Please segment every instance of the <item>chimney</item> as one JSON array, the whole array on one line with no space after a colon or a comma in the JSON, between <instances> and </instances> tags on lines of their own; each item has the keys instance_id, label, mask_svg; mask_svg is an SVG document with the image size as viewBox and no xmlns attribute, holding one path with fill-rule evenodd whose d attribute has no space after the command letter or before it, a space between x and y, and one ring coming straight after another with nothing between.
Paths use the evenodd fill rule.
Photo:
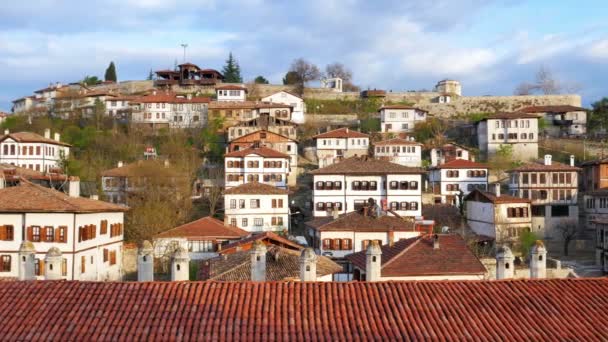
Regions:
<instances>
[{"instance_id":1,"label":"chimney","mask_svg":"<svg viewBox=\"0 0 608 342\"><path fill-rule=\"evenodd\" d=\"M74 197L76 198L80 197L80 182L79 178L75 177L71 177L69 180L68 187L68 194L70 197Z\"/></svg>"},{"instance_id":2,"label":"chimney","mask_svg":"<svg viewBox=\"0 0 608 342\"><path fill-rule=\"evenodd\" d=\"M501 184L499 183L495 183L495 193L496 197L500 197L501 195Z\"/></svg>"},{"instance_id":3,"label":"chimney","mask_svg":"<svg viewBox=\"0 0 608 342\"><path fill-rule=\"evenodd\" d=\"M118 161L117 166L118 168L123 167L123 162L122 161Z\"/></svg>"},{"instance_id":4,"label":"chimney","mask_svg":"<svg viewBox=\"0 0 608 342\"><path fill-rule=\"evenodd\" d=\"M539 279L546 278L546 258L547 252L542 241L537 240L530 252L530 278Z\"/></svg>"},{"instance_id":5,"label":"chimney","mask_svg":"<svg viewBox=\"0 0 608 342\"><path fill-rule=\"evenodd\" d=\"M45 257L45 280L58 280L62 279L61 273L62 255L61 251L56 247L51 247L48 251Z\"/></svg>"},{"instance_id":6,"label":"chimney","mask_svg":"<svg viewBox=\"0 0 608 342\"><path fill-rule=\"evenodd\" d=\"M154 89L152 92L152 95L156 95L157 93L156 89L155 91Z\"/></svg>"},{"instance_id":7,"label":"chimney","mask_svg":"<svg viewBox=\"0 0 608 342\"><path fill-rule=\"evenodd\" d=\"M0 174L0 189L4 189L6 186L6 181L3 173L1 171Z\"/></svg>"},{"instance_id":8,"label":"chimney","mask_svg":"<svg viewBox=\"0 0 608 342\"><path fill-rule=\"evenodd\" d=\"M337 220L339 217L340 213L338 209L334 207L332 211L332 215L334 220Z\"/></svg>"},{"instance_id":9,"label":"chimney","mask_svg":"<svg viewBox=\"0 0 608 342\"><path fill-rule=\"evenodd\" d=\"M438 234L434 234L433 237L433 248L434 250L439 249L439 238Z\"/></svg>"},{"instance_id":10,"label":"chimney","mask_svg":"<svg viewBox=\"0 0 608 342\"><path fill-rule=\"evenodd\" d=\"M54 140L58 142L60 141L60 134L56 132L55 134L54 132Z\"/></svg>"},{"instance_id":11,"label":"chimney","mask_svg":"<svg viewBox=\"0 0 608 342\"><path fill-rule=\"evenodd\" d=\"M91 195L88 197L92 200L99 200L99 196L97 195Z\"/></svg>"},{"instance_id":12,"label":"chimney","mask_svg":"<svg viewBox=\"0 0 608 342\"><path fill-rule=\"evenodd\" d=\"M570 166L574 167L575 165L575 157L574 155L570 155Z\"/></svg>"},{"instance_id":13,"label":"chimney","mask_svg":"<svg viewBox=\"0 0 608 342\"><path fill-rule=\"evenodd\" d=\"M35 249L33 243L29 241L25 241L21 243L19 251L19 281L31 280L35 280Z\"/></svg>"},{"instance_id":14,"label":"chimney","mask_svg":"<svg viewBox=\"0 0 608 342\"><path fill-rule=\"evenodd\" d=\"M189 281L189 265L190 257L188 252L182 247L178 247L173 254L171 260L171 281Z\"/></svg>"},{"instance_id":15,"label":"chimney","mask_svg":"<svg viewBox=\"0 0 608 342\"><path fill-rule=\"evenodd\" d=\"M548 154L544 156L544 165L550 166L551 164L552 166L552 156Z\"/></svg>"},{"instance_id":16,"label":"chimney","mask_svg":"<svg viewBox=\"0 0 608 342\"><path fill-rule=\"evenodd\" d=\"M4 131L4 135L6 135L10 134L10 133L9 129L5 129Z\"/></svg>"},{"instance_id":17,"label":"chimney","mask_svg":"<svg viewBox=\"0 0 608 342\"><path fill-rule=\"evenodd\" d=\"M300 256L300 280L304 282L307 281L316 281L316 270L317 256L312 248L305 248L302 252Z\"/></svg>"},{"instance_id":18,"label":"chimney","mask_svg":"<svg viewBox=\"0 0 608 342\"><path fill-rule=\"evenodd\" d=\"M48 128L47 127L44 131L44 138L49 139L51 138L51 130Z\"/></svg>"},{"instance_id":19,"label":"chimney","mask_svg":"<svg viewBox=\"0 0 608 342\"><path fill-rule=\"evenodd\" d=\"M366 253L366 281L372 282L379 281L381 276L381 256L382 252L378 241L374 240L369 244Z\"/></svg>"},{"instance_id":20,"label":"chimney","mask_svg":"<svg viewBox=\"0 0 608 342\"><path fill-rule=\"evenodd\" d=\"M513 278L514 274L514 257L510 248L506 246L501 246L498 250L496 254L496 279L509 279Z\"/></svg>"},{"instance_id":21,"label":"chimney","mask_svg":"<svg viewBox=\"0 0 608 342\"><path fill-rule=\"evenodd\" d=\"M349 129L347 126L346 131L347 135L349 133Z\"/></svg>"},{"instance_id":22,"label":"chimney","mask_svg":"<svg viewBox=\"0 0 608 342\"><path fill-rule=\"evenodd\" d=\"M256 240L253 244L252 248L250 252L251 262L251 280L254 281L262 281L262 282L266 280L266 255L267 249L263 242Z\"/></svg>"},{"instance_id":23,"label":"chimney","mask_svg":"<svg viewBox=\"0 0 608 342\"><path fill-rule=\"evenodd\" d=\"M392 228L391 227L388 231L388 242L390 247L392 247L394 244L394 229Z\"/></svg>"},{"instance_id":24,"label":"chimney","mask_svg":"<svg viewBox=\"0 0 608 342\"><path fill-rule=\"evenodd\" d=\"M154 257L153 252L154 252L152 244L148 240L144 240L138 251L137 267L138 271L138 282L150 282L154 280L153 274L154 266Z\"/></svg>"},{"instance_id":25,"label":"chimney","mask_svg":"<svg viewBox=\"0 0 608 342\"><path fill-rule=\"evenodd\" d=\"M187 99L190 100L192 99L192 94L190 93L189 92L186 96Z\"/></svg>"}]
</instances>

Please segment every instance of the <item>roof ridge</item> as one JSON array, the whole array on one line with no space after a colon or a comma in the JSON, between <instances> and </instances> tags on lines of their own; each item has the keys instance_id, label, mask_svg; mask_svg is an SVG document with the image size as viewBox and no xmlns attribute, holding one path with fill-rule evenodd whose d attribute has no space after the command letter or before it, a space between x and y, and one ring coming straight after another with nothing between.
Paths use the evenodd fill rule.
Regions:
<instances>
[{"instance_id":1,"label":"roof ridge","mask_svg":"<svg viewBox=\"0 0 608 342\"><path fill-rule=\"evenodd\" d=\"M406 241L411 239L415 239L416 240L401 251L388 260L385 264L381 262L381 269L395 261L397 258L401 256L413 247L413 246L418 244L424 237L424 236L421 235L407 239L402 241Z\"/></svg>"},{"instance_id":2,"label":"roof ridge","mask_svg":"<svg viewBox=\"0 0 608 342\"><path fill-rule=\"evenodd\" d=\"M41 191L50 197L63 202L75 210L79 210L79 207L70 201L71 197L57 190L52 189L40 186L29 181L25 179L22 179L19 184L19 186L30 186L39 191Z\"/></svg>"}]
</instances>

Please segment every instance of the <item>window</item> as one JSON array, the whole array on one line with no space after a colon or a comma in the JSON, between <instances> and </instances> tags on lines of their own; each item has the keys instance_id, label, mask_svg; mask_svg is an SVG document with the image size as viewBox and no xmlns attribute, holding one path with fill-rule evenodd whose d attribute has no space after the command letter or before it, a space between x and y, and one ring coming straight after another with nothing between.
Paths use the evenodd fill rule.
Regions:
<instances>
[{"instance_id":1,"label":"window","mask_svg":"<svg viewBox=\"0 0 608 342\"><path fill-rule=\"evenodd\" d=\"M61 273L62 276L67 276L67 260L66 258L62 258Z\"/></svg>"},{"instance_id":2,"label":"window","mask_svg":"<svg viewBox=\"0 0 608 342\"><path fill-rule=\"evenodd\" d=\"M11 270L11 256L9 255L1 255L0 258L0 272L10 272Z\"/></svg>"},{"instance_id":3,"label":"window","mask_svg":"<svg viewBox=\"0 0 608 342\"><path fill-rule=\"evenodd\" d=\"M117 263L116 258L117 251L110 251L109 256L109 264L111 265L115 265Z\"/></svg>"},{"instance_id":4,"label":"window","mask_svg":"<svg viewBox=\"0 0 608 342\"><path fill-rule=\"evenodd\" d=\"M409 188L412 190L417 190L418 188L418 182L416 181L410 181L409 184Z\"/></svg>"},{"instance_id":5,"label":"window","mask_svg":"<svg viewBox=\"0 0 608 342\"><path fill-rule=\"evenodd\" d=\"M123 225L122 223L118 223L110 226L110 237L118 236L122 235L123 231ZM95 227L93 224L93 228Z\"/></svg>"},{"instance_id":6,"label":"window","mask_svg":"<svg viewBox=\"0 0 608 342\"><path fill-rule=\"evenodd\" d=\"M213 241L205 240L200 240L196 241L189 241L188 244L188 248L189 252L199 253L202 252L213 252L215 251L215 247Z\"/></svg>"},{"instance_id":7,"label":"window","mask_svg":"<svg viewBox=\"0 0 608 342\"><path fill-rule=\"evenodd\" d=\"M242 221L242 227L247 227L248 225L248 220L247 218L243 218Z\"/></svg>"},{"instance_id":8,"label":"window","mask_svg":"<svg viewBox=\"0 0 608 342\"><path fill-rule=\"evenodd\" d=\"M105 248L103 250L103 261L104 263L108 261L109 257L109 250Z\"/></svg>"},{"instance_id":9,"label":"window","mask_svg":"<svg viewBox=\"0 0 608 342\"><path fill-rule=\"evenodd\" d=\"M3 241L10 241L14 240L14 227L11 225L3 225L5 226L0 226L0 240Z\"/></svg>"},{"instance_id":10,"label":"window","mask_svg":"<svg viewBox=\"0 0 608 342\"><path fill-rule=\"evenodd\" d=\"M540 184L546 184L546 175L545 173L541 173L540 175L539 173Z\"/></svg>"},{"instance_id":11,"label":"window","mask_svg":"<svg viewBox=\"0 0 608 342\"><path fill-rule=\"evenodd\" d=\"M333 188L336 190L341 190L341 181L337 181L333 182Z\"/></svg>"},{"instance_id":12,"label":"window","mask_svg":"<svg viewBox=\"0 0 608 342\"><path fill-rule=\"evenodd\" d=\"M352 240L350 239L343 239L342 238L341 243L342 250L351 250L352 248Z\"/></svg>"},{"instance_id":13,"label":"window","mask_svg":"<svg viewBox=\"0 0 608 342\"><path fill-rule=\"evenodd\" d=\"M239 209L244 209L245 207L245 203L246 203L245 199L240 199L239 202Z\"/></svg>"},{"instance_id":14,"label":"window","mask_svg":"<svg viewBox=\"0 0 608 342\"><path fill-rule=\"evenodd\" d=\"M324 187L325 183L322 181L317 181L316 184L316 190L322 190L326 189Z\"/></svg>"},{"instance_id":15,"label":"window","mask_svg":"<svg viewBox=\"0 0 608 342\"><path fill-rule=\"evenodd\" d=\"M398 182L396 181L391 181L389 185L390 189L393 190L397 190L398 188Z\"/></svg>"},{"instance_id":16,"label":"window","mask_svg":"<svg viewBox=\"0 0 608 342\"><path fill-rule=\"evenodd\" d=\"M530 176L531 181L530 179L531 184L536 184L537 182L537 174L533 173Z\"/></svg>"},{"instance_id":17,"label":"window","mask_svg":"<svg viewBox=\"0 0 608 342\"><path fill-rule=\"evenodd\" d=\"M231 199L230 202L230 209L236 209L236 199Z\"/></svg>"},{"instance_id":18,"label":"window","mask_svg":"<svg viewBox=\"0 0 608 342\"><path fill-rule=\"evenodd\" d=\"M31 232L31 237L29 240L33 242L39 242L41 241L40 236L40 229L42 229L38 226L32 226L31 228L30 226Z\"/></svg>"},{"instance_id":19,"label":"window","mask_svg":"<svg viewBox=\"0 0 608 342\"><path fill-rule=\"evenodd\" d=\"M47 226L44 228L45 234L45 236L44 241L49 242L53 242L54 240L54 228L51 226Z\"/></svg>"},{"instance_id":20,"label":"window","mask_svg":"<svg viewBox=\"0 0 608 342\"><path fill-rule=\"evenodd\" d=\"M533 133L529 133L529 138L530 140L534 139L534 134Z\"/></svg>"},{"instance_id":21,"label":"window","mask_svg":"<svg viewBox=\"0 0 608 342\"><path fill-rule=\"evenodd\" d=\"M528 184L529 180L528 182L529 177L527 173L524 173L522 176L522 184Z\"/></svg>"},{"instance_id":22,"label":"window","mask_svg":"<svg viewBox=\"0 0 608 342\"><path fill-rule=\"evenodd\" d=\"M565 205L559 205L555 206L551 206L551 216L554 217L565 217L569 216L569 206Z\"/></svg>"},{"instance_id":23,"label":"window","mask_svg":"<svg viewBox=\"0 0 608 342\"><path fill-rule=\"evenodd\" d=\"M81 256L81 268L80 272L83 273L87 272L86 271L86 258L85 256Z\"/></svg>"},{"instance_id":24,"label":"window","mask_svg":"<svg viewBox=\"0 0 608 342\"><path fill-rule=\"evenodd\" d=\"M107 234L108 221L106 220L102 220L100 223L100 234Z\"/></svg>"},{"instance_id":25,"label":"window","mask_svg":"<svg viewBox=\"0 0 608 342\"><path fill-rule=\"evenodd\" d=\"M235 218L231 218L230 223L231 226L236 227L237 225L237 219Z\"/></svg>"},{"instance_id":26,"label":"window","mask_svg":"<svg viewBox=\"0 0 608 342\"><path fill-rule=\"evenodd\" d=\"M67 227L65 226L59 226L56 233L58 232L57 242L67 242Z\"/></svg>"},{"instance_id":27,"label":"window","mask_svg":"<svg viewBox=\"0 0 608 342\"><path fill-rule=\"evenodd\" d=\"M263 218L254 218L254 226L261 227L259 226L263 226Z\"/></svg>"},{"instance_id":28,"label":"window","mask_svg":"<svg viewBox=\"0 0 608 342\"><path fill-rule=\"evenodd\" d=\"M251 199L250 202L250 208L255 209L259 208L260 204L260 200L258 199Z\"/></svg>"},{"instance_id":29,"label":"window","mask_svg":"<svg viewBox=\"0 0 608 342\"><path fill-rule=\"evenodd\" d=\"M418 203L416 202L410 202L409 210L416 211L414 210L418 210Z\"/></svg>"},{"instance_id":30,"label":"window","mask_svg":"<svg viewBox=\"0 0 608 342\"><path fill-rule=\"evenodd\" d=\"M316 205L317 212L318 211L324 211L325 209L325 203L322 202L318 202Z\"/></svg>"},{"instance_id":31,"label":"window","mask_svg":"<svg viewBox=\"0 0 608 342\"><path fill-rule=\"evenodd\" d=\"M498 134L498 139L500 140L504 140L504 134Z\"/></svg>"}]
</instances>

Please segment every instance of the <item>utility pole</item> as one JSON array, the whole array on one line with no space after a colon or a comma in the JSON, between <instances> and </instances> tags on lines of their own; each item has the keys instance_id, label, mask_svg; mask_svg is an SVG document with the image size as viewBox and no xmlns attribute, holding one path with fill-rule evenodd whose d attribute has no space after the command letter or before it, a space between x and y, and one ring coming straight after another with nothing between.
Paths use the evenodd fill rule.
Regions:
<instances>
[{"instance_id":1,"label":"utility pole","mask_svg":"<svg viewBox=\"0 0 608 342\"><path fill-rule=\"evenodd\" d=\"M184 43L181 44L181 45L183 48L183 61L185 64L186 60L186 49L188 46L188 44Z\"/></svg>"}]
</instances>

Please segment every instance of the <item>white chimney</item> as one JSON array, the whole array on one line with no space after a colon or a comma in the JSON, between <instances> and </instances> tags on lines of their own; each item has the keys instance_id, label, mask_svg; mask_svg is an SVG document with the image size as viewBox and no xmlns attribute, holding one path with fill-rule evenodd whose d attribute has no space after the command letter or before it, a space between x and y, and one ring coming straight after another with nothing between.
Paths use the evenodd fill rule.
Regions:
<instances>
[{"instance_id":1,"label":"white chimney","mask_svg":"<svg viewBox=\"0 0 608 342\"><path fill-rule=\"evenodd\" d=\"M339 218L340 212L335 206L332 210L332 215L334 220L337 220Z\"/></svg>"},{"instance_id":2,"label":"white chimney","mask_svg":"<svg viewBox=\"0 0 608 342\"><path fill-rule=\"evenodd\" d=\"M434 234L433 237L433 249L439 249L439 236L436 234Z\"/></svg>"},{"instance_id":3,"label":"white chimney","mask_svg":"<svg viewBox=\"0 0 608 342\"><path fill-rule=\"evenodd\" d=\"M19 280L23 281L28 280L35 280L35 249L33 243L29 241L25 241L21 243L19 251Z\"/></svg>"},{"instance_id":4,"label":"white chimney","mask_svg":"<svg viewBox=\"0 0 608 342\"><path fill-rule=\"evenodd\" d=\"M267 250L265 244L257 239L253 244L250 254L251 258L251 281L266 281L266 254Z\"/></svg>"},{"instance_id":5,"label":"white chimney","mask_svg":"<svg viewBox=\"0 0 608 342\"><path fill-rule=\"evenodd\" d=\"M117 166L118 168L123 167L123 162L122 161L118 161Z\"/></svg>"},{"instance_id":6,"label":"white chimney","mask_svg":"<svg viewBox=\"0 0 608 342\"><path fill-rule=\"evenodd\" d=\"M312 248L305 248L302 252L300 256L300 281L316 281L317 272L316 272L317 256Z\"/></svg>"},{"instance_id":7,"label":"white chimney","mask_svg":"<svg viewBox=\"0 0 608 342\"><path fill-rule=\"evenodd\" d=\"M68 184L68 194L70 197L74 197L76 198L80 197L80 182L79 178L75 177L71 177Z\"/></svg>"},{"instance_id":8,"label":"white chimney","mask_svg":"<svg viewBox=\"0 0 608 342\"><path fill-rule=\"evenodd\" d=\"M498 250L496 254L496 279L509 279L513 278L514 274L514 257L510 248L506 246L501 246Z\"/></svg>"},{"instance_id":9,"label":"white chimney","mask_svg":"<svg viewBox=\"0 0 608 342\"><path fill-rule=\"evenodd\" d=\"M539 279L546 278L546 258L547 252L541 240L537 240L530 252L530 278Z\"/></svg>"},{"instance_id":10,"label":"white chimney","mask_svg":"<svg viewBox=\"0 0 608 342\"><path fill-rule=\"evenodd\" d=\"M189 281L189 265L190 257L188 251L181 247L178 247L173 254L171 260L171 281Z\"/></svg>"},{"instance_id":11,"label":"white chimney","mask_svg":"<svg viewBox=\"0 0 608 342\"><path fill-rule=\"evenodd\" d=\"M10 133L9 129L5 129L4 131L4 135L6 135L10 134Z\"/></svg>"},{"instance_id":12,"label":"white chimney","mask_svg":"<svg viewBox=\"0 0 608 342\"><path fill-rule=\"evenodd\" d=\"M62 278L61 275L62 253L57 247L51 247L48 251L45 257L45 280L59 280Z\"/></svg>"},{"instance_id":13,"label":"white chimney","mask_svg":"<svg viewBox=\"0 0 608 342\"><path fill-rule=\"evenodd\" d=\"M381 256L382 252L378 241L374 240L369 245L366 252L366 281L372 282L379 281L381 277Z\"/></svg>"},{"instance_id":14,"label":"white chimney","mask_svg":"<svg viewBox=\"0 0 608 342\"><path fill-rule=\"evenodd\" d=\"M3 173L0 173L0 189L4 189L6 186L6 181L4 177Z\"/></svg>"},{"instance_id":15,"label":"white chimney","mask_svg":"<svg viewBox=\"0 0 608 342\"><path fill-rule=\"evenodd\" d=\"M544 164L549 166L552 165L552 156L548 154L544 156Z\"/></svg>"},{"instance_id":16,"label":"white chimney","mask_svg":"<svg viewBox=\"0 0 608 342\"><path fill-rule=\"evenodd\" d=\"M501 195L501 184L499 183L495 183L495 193L496 197L500 197Z\"/></svg>"},{"instance_id":17,"label":"white chimney","mask_svg":"<svg viewBox=\"0 0 608 342\"><path fill-rule=\"evenodd\" d=\"M44 131L44 138L49 139L51 138L51 130L48 128L47 127Z\"/></svg>"},{"instance_id":18,"label":"white chimney","mask_svg":"<svg viewBox=\"0 0 608 342\"><path fill-rule=\"evenodd\" d=\"M138 282L149 282L153 281L154 260L153 253L154 252L152 244L148 240L144 240L138 252L137 266L138 272Z\"/></svg>"},{"instance_id":19,"label":"white chimney","mask_svg":"<svg viewBox=\"0 0 608 342\"><path fill-rule=\"evenodd\" d=\"M574 167L575 165L575 157L574 155L570 155L570 166Z\"/></svg>"},{"instance_id":20,"label":"white chimney","mask_svg":"<svg viewBox=\"0 0 608 342\"><path fill-rule=\"evenodd\" d=\"M54 132L54 140L58 142L60 141L60 134L56 132L55 134Z\"/></svg>"}]
</instances>

